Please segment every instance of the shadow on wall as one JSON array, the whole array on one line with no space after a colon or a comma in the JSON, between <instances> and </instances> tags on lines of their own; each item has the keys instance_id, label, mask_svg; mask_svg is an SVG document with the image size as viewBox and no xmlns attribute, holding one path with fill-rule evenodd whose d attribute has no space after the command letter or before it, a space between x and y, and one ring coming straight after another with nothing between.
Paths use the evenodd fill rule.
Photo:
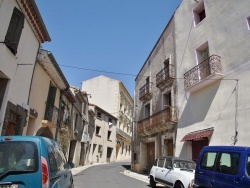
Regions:
<instances>
[{"instance_id":1,"label":"shadow on wall","mask_svg":"<svg viewBox=\"0 0 250 188\"><path fill-rule=\"evenodd\" d=\"M187 127L196 123L204 121L207 115L213 101L219 88L221 81L218 81L218 82L197 92L193 93L191 93L187 99L187 102L183 111L178 121L179 123L179 128Z\"/></svg>"}]
</instances>

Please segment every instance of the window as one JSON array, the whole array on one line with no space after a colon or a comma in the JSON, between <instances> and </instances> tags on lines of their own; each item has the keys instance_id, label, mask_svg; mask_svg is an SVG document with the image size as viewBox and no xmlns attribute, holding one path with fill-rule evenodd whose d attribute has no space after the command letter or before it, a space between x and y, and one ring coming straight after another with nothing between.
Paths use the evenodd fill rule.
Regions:
<instances>
[{"instance_id":1,"label":"window","mask_svg":"<svg viewBox=\"0 0 250 188\"><path fill-rule=\"evenodd\" d=\"M111 132L112 131L108 131L107 139L110 140Z\"/></svg>"},{"instance_id":2,"label":"window","mask_svg":"<svg viewBox=\"0 0 250 188\"><path fill-rule=\"evenodd\" d=\"M19 41L21 36L22 30L24 26L24 16L22 12L16 8L14 8L13 12L8 29L5 37L5 41L4 41L6 45L11 51L14 55L17 53L17 49Z\"/></svg>"},{"instance_id":3,"label":"window","mask_svg":"<svg viewBox=\"0 0 250 188\"><path fill-rule=\"evenodd\" d=\"M201 21L205 19L206 15L204 3L202 0L201 3L200 1L194 9L193 9L194 25L196 25L200 23Z\"/></svg>"},{"instance_id":4,"label":"window","mask_svg":"<svg viewBox=\"0 0 250 188\"><path fill-rule=\"evenodd\" d=\"M111 123L112 125L112 119L110 117L108 121L110 125Z\"/></svg>"},{"instance_id":5,"label":"window","mask_svg":"<svg viewBox=\"0 0 250 188\"><path fill-rule=\"evenodd\" d=\"M221 153L219 156L218 162L216 167L216 171L221 173L228 174L232 174L230 175L236 174L238 167L239 162L240 154L236 153Z\"/></svg>"},{"instance_id":6,"label":"window","mask_svg":"<svg viewBox=\"0 0 250 188\"><path fill-rule=\"evenodd\" d=\"M165 166L165 168L170 169L172 169L172 160L168 159L166 159Z\"/></svg>"},{"instance_id":7,"label":"window","mask_svg":"<svg viewBox=\"0 0 250 188\"><path fill-rule=\"evenodd\" d=\"M99 135L100 137L100 129L102 129L98 126L96 126L96 135Z\"/></svg>"},{"instance_id":8,"label":"window","mask_svg":"<svg viewBox=\"0 0 250 188\"><path fill-rule=\"evenodd\" d=\"M246 171L249 177L250 175L250 155L248 155L246 166Z\"/></svg>"},{"instance_id":9,"label":"window","mask_svg":"<svg viewBox=\"0 0 250 188\"><path fill-rule=\"evenodd\" d=\"M102 116L101 112L97 112L97 118L101 119Z\"/></svg>"},{"instance_id":10,"label":"window","mask_svg":"<svg viewBox=\"0 0 250 188\"><path fill-rule=\"evenodd\" d=\"M146 119L148 117L150 116L150 103L146 105L145 105L144 109L145 107L144 111L145 110L144 112L146 113L144 114Z\"/></svg>"},{"instance_id":11,"label":"window","mask_svg":"<svg viewBox=\"0 0 250 188\"><path fill-rule=\"evenodd\" d=\"M156 159L154 163L154 166L157 166L158 159Z\"/></svg>"},{"instance_id":12,"label":"window","mask_svg":"<svg viewBox=\"0 0 250 188\"><path fill-rule=\"evenodd\" d=\"M158 163L158 167L163 167L164 165L165 159L159 159Z\"/></svg>"},{"instance_id":13,"label":"window","mask_svg":"<svg viewBox=\"0 0 250 188\"><path fill-rule=\"evenodd\" d=\"M202 169L210 170L213 171L215 163L215 161L217 153L215 152L206 152L202 157L200 166L201 166Z\"/></svg>"}]
</instances>

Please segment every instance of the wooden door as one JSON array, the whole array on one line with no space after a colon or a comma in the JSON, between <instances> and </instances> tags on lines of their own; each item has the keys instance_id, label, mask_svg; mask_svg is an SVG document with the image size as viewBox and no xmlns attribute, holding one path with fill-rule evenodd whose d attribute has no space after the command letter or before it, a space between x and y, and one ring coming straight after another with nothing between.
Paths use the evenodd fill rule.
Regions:
<instances>
[{"instance_id":1,"label":"wooden door","mask_svg":"<svg viewBox=\"0 0 250 188\"><path fill-rule=\"evenodd\" d=\"M204 146L208 146L208 140L206 137L205 139L197 141L192 141L192 160L196 162L197 162L199 155L200 152Z\"/></svg>"},{"instance_id":2,"label":"wooden door","mask_svg":"<svg viewBox=\"0 0 250 188\"><path fill-rule=\"evenodd\" d=\"M155 159L155 142L151 142L147 144L147 171L149 172L154 163Z\"/></svg>"}]
</instances>

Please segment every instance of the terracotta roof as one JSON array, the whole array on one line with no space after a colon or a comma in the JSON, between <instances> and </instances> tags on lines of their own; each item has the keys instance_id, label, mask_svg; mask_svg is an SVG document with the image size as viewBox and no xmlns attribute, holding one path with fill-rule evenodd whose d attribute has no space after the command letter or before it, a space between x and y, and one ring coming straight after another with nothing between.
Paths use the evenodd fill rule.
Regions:
<instances>
[{"instance_id":1,"label":"terracotta roof","mask_svg":"<svg viewBox=\"0 0 250 188\"><path fill-rule=\"evenodd\" d=\"M181 141L188 141L195 140L203 138L210 136L213 132L213 128L209 128L211 129L206 129L193 132L187 134L183 137Z\"/></svg>"},{"instance_id":2,"label":"terracotta roof","mask_svg":"<svg viewBox=\"0 0 250 188\"><path fill-rule=\"evenodd\" d=\"M21 2L22 8L24 12L26 18L30 23L41 43L43 43L47 41L51 41L51 39L45 26L39 11L36 4L34 0L20 0Z\"/></svg>"}]
</instances>

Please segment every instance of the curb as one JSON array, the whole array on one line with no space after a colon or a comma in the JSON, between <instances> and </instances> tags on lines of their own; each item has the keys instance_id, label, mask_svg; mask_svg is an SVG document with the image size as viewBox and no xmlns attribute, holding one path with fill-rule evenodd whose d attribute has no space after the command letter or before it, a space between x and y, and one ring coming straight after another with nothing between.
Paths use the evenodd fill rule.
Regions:
<instances>
[{"instance_id":1,"label":"curb","mask_svg":"<svg viewBox=\"0 0 250 188\"><path fill-rule=\"evenodd\" d=\"M148 177L147 175L144 175L133 172L129 170L124 170L124 175L128 176L135 179L140 180L147 183L149 182Z\"/></svg>"}]
</instances>

